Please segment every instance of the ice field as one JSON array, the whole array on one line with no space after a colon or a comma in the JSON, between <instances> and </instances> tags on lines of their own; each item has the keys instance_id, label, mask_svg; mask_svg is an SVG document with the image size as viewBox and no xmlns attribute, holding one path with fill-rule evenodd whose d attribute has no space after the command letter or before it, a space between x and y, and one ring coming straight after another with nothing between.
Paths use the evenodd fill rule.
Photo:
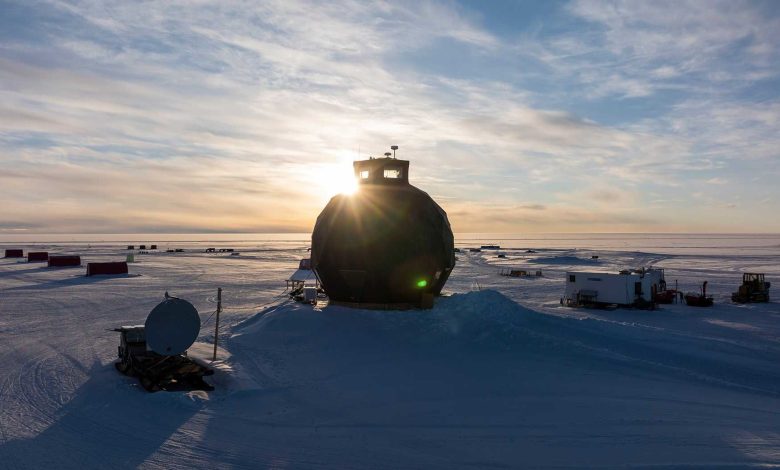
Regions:
<instances>
[{"instance_id":1,"label":"ice field","mask_svg":"<svg viewBox=\"0 0 780 470\"><path fill-rule=\"evenodd\" d=\"M135 239L126 243L157 243L161 250L137 255L128 276L84 277L85 268L45 268L45 264L0 258L0 468L379 468L595 468L634 467L735 468L780 466L780 240L779 236L658 238L613 235L586 239L461 237L456 244L462 248L495 241L505 247L498 252L459 253L457 265L434 310L395 312L357 310L334 306L316 308L286 300L283 282L307 254L305 237L195 240ZM109 328L142 322L166 291L194 303L206 323L191 354L210 360L217 287L224 288L217 373L207 379L217 390L147 394L135 379L119 374L114 367L119 336ZM656 311L572 309L560 305L566 270L619 269L651 265L665 268L667 283L695 291L705 279L716 303L711 309L666 304ZM82 262L124 260L126 242L117 240L54 242L54 238L27 245L0 242L0 246L82 255ZM772 283L770 303L738 305L729 301L744 272L763 272ZM500 267L542 270L542 278L510 278L497 275ZM206 247L232 247L241 254L204 253ZM172 247L185 249L181 254L163 252Z\"/></svg>"}]
</instances>

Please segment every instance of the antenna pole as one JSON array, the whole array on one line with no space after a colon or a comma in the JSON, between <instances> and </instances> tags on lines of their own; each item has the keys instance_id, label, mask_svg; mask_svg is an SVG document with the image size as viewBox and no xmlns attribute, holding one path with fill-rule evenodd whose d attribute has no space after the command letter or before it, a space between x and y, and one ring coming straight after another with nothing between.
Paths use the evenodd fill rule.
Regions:
<instances>
[{"instance_id":1,"label":"antenna pole","mask_svg":"<svg viewBox=\"0 0 780 470\"><path fill-rule=\"evenodd\" d=\"M215 361L217 356L218 339L219 323L220 314L222 307L221 303L222 297L222 288L220 287L217 294L217 307L215 325L214 342L213 359L211 360Z\"/></svg>"}]
</instances>

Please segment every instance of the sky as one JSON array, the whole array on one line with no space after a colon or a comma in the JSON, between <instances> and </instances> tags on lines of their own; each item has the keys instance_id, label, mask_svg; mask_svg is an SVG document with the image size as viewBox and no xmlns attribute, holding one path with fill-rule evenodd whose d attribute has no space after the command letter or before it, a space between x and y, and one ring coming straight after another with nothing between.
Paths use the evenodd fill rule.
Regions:
<instances>
[{"instance_id":1,"label":"sky","mask_svg":"<svg viewBox=\"0 0 780 470\"><path fill-rule=\"evenodd\" d=\"M382 155L392 145L399 145L398 157L411 160L410 182L428 193L448 212L454 232L780 232L780 2L704 1L480 1L300 2L292 0L235 2L175 1L165 2L0 0L0 233L137 233L308 232L328 199L349 184L352 160Z\"/></svg>"}]
</instances>

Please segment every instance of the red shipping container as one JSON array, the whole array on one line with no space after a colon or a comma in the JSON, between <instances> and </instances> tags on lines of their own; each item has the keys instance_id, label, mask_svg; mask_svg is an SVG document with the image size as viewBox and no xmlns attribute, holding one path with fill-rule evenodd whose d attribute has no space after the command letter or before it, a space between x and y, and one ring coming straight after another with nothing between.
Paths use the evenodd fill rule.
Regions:
<instances>
[{"instance_id":1,"label":"red shipping container","mask_svg":"<svg viewBox=\"0 0 780 470\"><path fill-rule=\"evenodd\" d=\"M27 258L28 262L44 261L48 261L49 256L48 252L28 252L28 254Z\"/></svg>"},{"instance_id":2,"label":"red shipping container","mask_svg":"<svg viewBox=\"0 0 780 470\"><path fill-rule=\"evenodd\" d=\"M24 257L23 252L23 250L19 249L6 249L5 252L5 257L8 258L20 258Z\"/></svg>"},{"instance_id":3,"label":"red shipping container","mask_svg":"<svg viewBox=\"0 0 780 470\"><path fill-rule=\"evenodd\" d=\"M76 255L51 255L48 259L48 267L60 267L81 266L81 261L80 256Z\"/></svg>"},{"instance_id":4,"label":"red shipping container","mask_svg":"<svg viewBox=\"0 0 780 470\"><path fill-rule=\"evenodd\" d=\"M101 275L107 275L128 274L128 266L126 262L92 262L87 264L87 269L86 276Z\"/></svg>"}]
</instances>

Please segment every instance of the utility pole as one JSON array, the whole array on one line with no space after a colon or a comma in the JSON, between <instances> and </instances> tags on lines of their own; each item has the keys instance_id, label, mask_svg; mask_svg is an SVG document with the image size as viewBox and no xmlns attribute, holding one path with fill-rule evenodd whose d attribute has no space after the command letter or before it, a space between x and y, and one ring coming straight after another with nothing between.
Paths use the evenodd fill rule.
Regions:
<instances>
[{"instance_id":1,"label":"utility pole","mask_svg":"<svg viewBox=\"0 0 780 470\"><path fill-rule=\"evenodd\" d=\"M215 324L214 343L213 359L215 362L217 355L219 325L220 314L222 307L221 302L222 296L222 287L218 288L217 303L217 307Z\"/></svg>"}]
</instances>

